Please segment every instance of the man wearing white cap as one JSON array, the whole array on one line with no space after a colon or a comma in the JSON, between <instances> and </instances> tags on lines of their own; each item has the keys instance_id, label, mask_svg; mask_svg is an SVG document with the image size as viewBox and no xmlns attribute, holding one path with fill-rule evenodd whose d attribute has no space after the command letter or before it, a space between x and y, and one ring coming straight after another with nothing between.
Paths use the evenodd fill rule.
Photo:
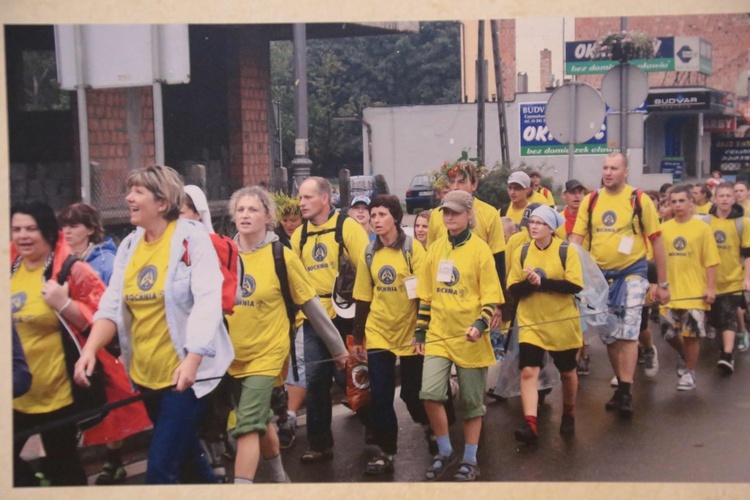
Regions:
<instances>
[{"instance_id":1,"label":"man wearing white cap","mask_svg":"<svg viewBox=\"0 0 750 500\"><path fill-rule=\"evenodd\" d=\"M572 435L575 429L574 410L578 384L576 355L583 342L579 313L573 296L583 289L583 276L579 257L574 247L561 248L563 240L554 236L554 231L564 223L562 216L551 207L542 204L532 212L528 224L530 235L533 241L526 243L514 252L508 283L508 290L518 301L516 316L519 333L519 367L521 371L521 393L525 422L523 427L514 433L518 441L528 444L536 443L538 439L537 422L538 393L537 386L545 351L549 352L561 375L563 392L563 409L560 432L564 436ZM554 311L554 317L550 317L550 311Z\"/></svg>"},{"instance_id":2,"label":"man wearing white cap","mask_svg":"<svg viewBox=\"0 0 750 500\"><path fill-rule=\"evenodd\" d=\"M520 226L524 211L529 203L530 188L530 177L524 172L519 170L512 172L508 179L507 186L508 194L510 198L510 204L505 210L500 212L501 216L509 217L519 228Z\"/></svg>"}]
</instances>

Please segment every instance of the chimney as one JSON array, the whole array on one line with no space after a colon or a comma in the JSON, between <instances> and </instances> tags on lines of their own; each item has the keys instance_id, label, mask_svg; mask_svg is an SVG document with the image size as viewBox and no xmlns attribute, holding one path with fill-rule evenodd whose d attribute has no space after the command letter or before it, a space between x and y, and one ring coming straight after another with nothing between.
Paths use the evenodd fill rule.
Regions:
<instances>
[{"instance_id":1,"label":"chimney","mask_svg":"<svg viewBox=\"0 0 750 500\"><path fill-rule=\"evenodd\" d=\"M551 51L548 49L543 49L540 53L540 90L543 92L547 91L550 84L552 74L551 71Z\"/></svg>"}]
</instances>

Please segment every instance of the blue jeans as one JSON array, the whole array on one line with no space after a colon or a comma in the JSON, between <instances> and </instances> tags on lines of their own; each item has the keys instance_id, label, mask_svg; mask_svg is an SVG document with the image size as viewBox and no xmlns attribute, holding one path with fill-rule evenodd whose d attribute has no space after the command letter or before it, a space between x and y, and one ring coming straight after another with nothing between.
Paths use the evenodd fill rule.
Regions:
<instances>
[{"instance_id":1,"label":"blue jeans","mask_svg":"<svg viewBox=\"0 0 750 500\"><path fill-rule=\"evenodd\" d=\"M307 433L310 450L320 451L333 447L333 438L331 430L332 414L332 404L331 395L332 379L335 378L337 383L346 388L346 378L345 371L338 371L326 346L309 322L305 321L303 326L304 340L304 356L307 387L306 399Z\"/></svg>"},{"instance_id":2,"label":"blue jeans","mask_svg":"<svg viewBox=\"0 0 750 500\"><path fill-rule=\"evenodd\" d=\"M158 395L148 397L152 390L140 387L145 396L144 402L148 415L153 423L154 429L152 440L149 448L145 484L216 483L217 479L208 462L198 437L198 427L206 407L207 397L197 399L192 388L180 393L171 390L167 390Z\"/></svg>"}]
</instances>

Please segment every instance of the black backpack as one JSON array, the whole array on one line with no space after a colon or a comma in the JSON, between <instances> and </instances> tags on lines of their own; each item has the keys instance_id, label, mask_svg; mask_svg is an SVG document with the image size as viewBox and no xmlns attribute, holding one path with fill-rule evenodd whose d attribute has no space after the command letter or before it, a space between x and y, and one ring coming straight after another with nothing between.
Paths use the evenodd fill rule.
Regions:
<instances>
[{"instance_id":1,"label":"black backpack","mask_svg":"<svg viewBox=\"0 0 750 500\"><path fill-rule=\"evenodd\" d=\"M284 245L279 240L272 242L272 248L274 261L275 271L280 283L280 287L290 325L290 353L293 375L295 381L299 381L298 364L297 366L295 340L296 336L295 321L298 308L292 299L284 253Z\"/></svg>"}]
</instances>

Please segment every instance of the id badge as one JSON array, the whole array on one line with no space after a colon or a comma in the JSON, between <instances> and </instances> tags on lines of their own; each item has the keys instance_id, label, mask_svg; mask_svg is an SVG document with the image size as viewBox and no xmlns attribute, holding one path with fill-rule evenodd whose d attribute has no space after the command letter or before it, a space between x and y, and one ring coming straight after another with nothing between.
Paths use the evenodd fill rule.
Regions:
<instances>
[{"instance_id":1,"label":"id badge","mask_svg":"<svg viewBox=\"0 0 750 500\"><path fill-rule=\"evenodd\" d=\"M618 252L625 255L630 255L632 251L634 242L634 237L630 236L623 236L621 239L620 244L618 248Z\"/></svg>"},{"instance_id":2,"label":"id badge","mask_svg":"<svg viewBox=\"0 0 750 500\"><path fill-rule=\"evenodd\" d=\"M404 278L404 285L409 299L417 299L417 276L409 276Z\"/></svg>"},{"instance_id":3,"label":"id badge","mask_svg":"<svg viewBox=\"0 0 750 500\"><path fill-rule=\"evenodd\" d=\"M439 263L436 279L439 283L440 282L448 283L452 281L453 264L452 260L442 259Z\"/></svg>"}]
</instances>

